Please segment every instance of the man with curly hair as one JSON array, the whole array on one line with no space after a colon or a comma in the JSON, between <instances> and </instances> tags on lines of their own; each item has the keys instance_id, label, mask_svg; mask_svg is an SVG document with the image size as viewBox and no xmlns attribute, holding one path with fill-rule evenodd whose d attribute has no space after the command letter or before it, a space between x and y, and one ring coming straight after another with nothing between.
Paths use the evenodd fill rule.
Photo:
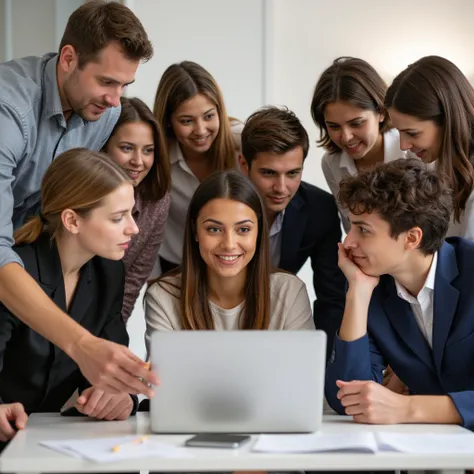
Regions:
<instances>
[{"instance_id":1,"label":"man with curly hair","mask_svg":"<svg viewBox=\"0 0 474 474\"><path fill-rule=\"evenodd\" d=\"M343 414L352 415L356 422L382 424L407 423L444 423L459 424L474 431L474 294L472 280L474 273L474 243L457 237L444 240L448 228L453 207L452 194L447 184L419 160L409 159L392 162L341 181L339 200L349 211L351 228L343 244L339 244L339 265L348 280L345 311L340 329L335 341L326 374L326 395L332 408ZM381 385L384 371L388 364L410 391L408 395L395 393Z\"/></svg>"}]
</instances>

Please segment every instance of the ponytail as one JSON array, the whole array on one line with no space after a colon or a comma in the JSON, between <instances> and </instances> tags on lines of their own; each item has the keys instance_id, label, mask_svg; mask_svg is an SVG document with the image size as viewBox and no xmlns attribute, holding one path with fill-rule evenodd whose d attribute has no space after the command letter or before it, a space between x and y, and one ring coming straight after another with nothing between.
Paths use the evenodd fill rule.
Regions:
<instances>
[{"instance_id":1,"label":"ponytail","mask_svg":"<svg viewBox=\"0 0 474 474\"><path fill-rule=\"evenodd\" d=\"M45 229L45 221L43 216L37 215L32 218L25 224L17 230L14 234L15 245L25 244L29 244L35 242L43 232Z\"/></svg>"}]
</instances>

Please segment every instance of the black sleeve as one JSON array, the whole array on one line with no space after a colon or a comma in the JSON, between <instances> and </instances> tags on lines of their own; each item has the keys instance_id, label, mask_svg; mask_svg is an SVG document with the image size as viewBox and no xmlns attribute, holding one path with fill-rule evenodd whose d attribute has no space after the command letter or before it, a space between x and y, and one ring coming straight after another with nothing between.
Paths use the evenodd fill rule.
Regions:
<instances>
[{"instance_id":1,"label":"black sleeve","mask_svg":"<svg viewBox=\"0 0 474 474\"><path fill-rule=\"evenodd\" d=\"M114 300L109 311L103 328L98 336L102 338L128 347L129 342L129 338L127 330L121 314L123 302L125 279L125 273L123 263L120 267L121 275L119 278L120 283L117 290ZM79 393L92 385L81 375L81 381L79 387ZM133 401L133 409L131 415L136 413L138 406L138 396L130 394Z\"/></svg>"},{"instance_id":2,"label":"black sleeve","mask_svg":"<svg viewBox=\"0 0 474 474\"><path fill-rule=\"evenodd\" d=\"M313 308L313 315L316 328L326 331L327 336L327 358L331 352L335 335L339 329L342 321L345 303L345 292L346 280L338 265L338 243L342 239L341 227L337 207L333 198L326 202L326 214L324 222L327 230L324 236L318 244L314 246L311 256L311 264L313 272L313 284L316 297Z\"/></svg>"}]
</instances>

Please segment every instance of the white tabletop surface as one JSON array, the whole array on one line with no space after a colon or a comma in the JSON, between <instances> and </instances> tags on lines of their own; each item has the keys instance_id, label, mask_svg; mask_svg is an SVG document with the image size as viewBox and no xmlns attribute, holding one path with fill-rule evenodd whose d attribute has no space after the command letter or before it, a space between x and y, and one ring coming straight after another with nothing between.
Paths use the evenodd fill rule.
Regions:
<instances>
[{"instance_id":1,"label":"white tabletop surface","mask_svg":"<svg viewBox=\"0 0 474 474\"><path fill-rule=\"evenodd\" d=\"M126 421L114 422L102 422L84 418L71 418L61 417L57 414L34 414L30 418L26 429L18 433L0 457L0 471L21 473L92 472L136 472L140 470L159 471L224 471L247 470L285 471L294 470L414 470L426 469L455 471L474 467L474 455L420 455L397 453L385 453L369 454L357 453L277 454L253 453L249 449L252 443L238 450L193 448L192 451L195 457L183 459L150 458L102 464L72 458L41 446L37 443L44 440L75 439L149 433L149 420L148 413L140 413ZM386 431L406 433L428 432L437 433L460 433L464 431L461 427L449 425L403 425L385 426L363 425L354 423L351 418L334 415L325 415L322 431L326 433L343 433L359 431ZM156 436L161 441L181 446L189 435Z\"/></svg>"}]
</instances>

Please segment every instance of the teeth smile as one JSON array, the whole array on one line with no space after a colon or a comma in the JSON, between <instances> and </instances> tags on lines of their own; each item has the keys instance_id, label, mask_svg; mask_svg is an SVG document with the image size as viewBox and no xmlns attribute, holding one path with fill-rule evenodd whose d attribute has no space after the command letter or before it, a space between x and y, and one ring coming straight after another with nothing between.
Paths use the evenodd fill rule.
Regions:
<instances>
[{"instance_id":1,"label":"teeth smile","mask_svg":"<svg viewBox=\"0 0 474 474\"><path fill-rule=\"evenodd\" d=\"M239 256L219 256L220 259L227 261L232 261L236 260Z\"/></svg>"}]
</instances>

